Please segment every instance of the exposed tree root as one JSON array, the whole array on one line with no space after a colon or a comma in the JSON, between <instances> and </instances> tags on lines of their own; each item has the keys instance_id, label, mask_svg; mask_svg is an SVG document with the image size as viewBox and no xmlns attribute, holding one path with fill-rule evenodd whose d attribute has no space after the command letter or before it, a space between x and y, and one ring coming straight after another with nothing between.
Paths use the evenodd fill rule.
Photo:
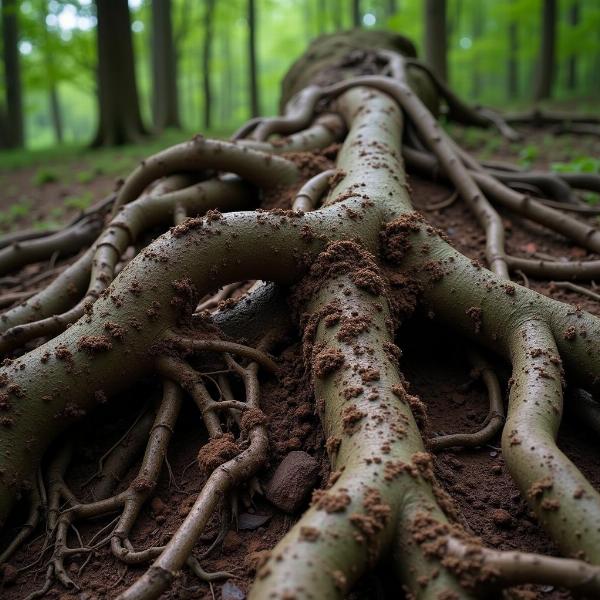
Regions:
<instances>
[{"instance_id":1,"label":"exposed tree root","mask_svg":"<svg viewBox=\"0 0 600 600\"><path fill-rule=\"evenodd\" d=\"M314 491L312 505L259 567L250 598L342 598L379 560L388 559L396 576L416 599L485 598L496 589L524 582L558 585L592 595L600 593L600 495L554 443L562 414L564 379L592 393L598 392L600 319L509 281L509 269L526 277L589 278L600 274L600 261L572 263L507 256L501 208L549 229L593 252L600 253L600 233L596 226L559 210L592 214L578 200L576 189L600 189L599 178L521 172L508 165L481 164L446 135L435 119L442 99L450 120L496 128L512 140L518 134L497 113L467 106L413 57L412 44L394 35L373 38L363 31L355 35L379 46L347 54L348 35L326 39L290 72L287 93L296 92L281 117L251 120L227 142L197 138L152 156L135 169L118 192L58 232L39 237L25 232L0 240L0 269L8 303L32 293L12 271L24 265L88 248L68 266L52 272L54 280L0 317L0 353L12 356L0 369L0 520L4 522L21 493L29 489L30 510L25 525L0 557L6 562L43 519L48 534L38 561L47 570L43 585L29 597L45 597L56 582L76 590L78 584L64 566L67 556L86 555L81 571L95 550L106 545L125 566L152 563L143 576L117 596L122 600L159 598L186 565L204 583L231 576L225 572L208 573L200 561L222 542L243 493L254 494L269 455L268 416L262 412L259 376L279 376L274 344L293 322L302 330L305 368L310 377L333 471L327 489ZM573 560L487 550L460 528L454 504L436 482L419 427L424 417L421 401L408 393L394 340L396 331L418 305L472 345L487 347L513 366L507 422L495 369L474 349L469 359L489 391L489 413L479 432L440 436L427 441L431 450L487 444L502 431L503 456L514 481L559 549ZM182 404L190 399L199 411L208 437L197 457L206 479L190 512L165 544L134 548L132 530L160 477ZM143 377L155 375L163 380L162 400L143 411L100 460L89 502L80 501L65 482L72 453L72 423ZM402 157L412 170L451 183L452 196L423 210L439 210L462 198L483 229L488 270L456 251L411 205ZM225 515L211 547L200 557L193 552L211 517ZM594 426L600 413L595 401L581 392L573 410ZM117 516L84 542L76 524L108 514ZM252 210L279 193L293 210ZM234 308L219 303L256 281ZM158 229L167 232L145 247L143 236ZM134 480L123 479L146 447ZM44 460L50 444L62 434L62 443ZM537 122L557 122L557 116L533 115ZM99 225L108 209L113 212L105 227ZM556 285L582 292L568 281Z\"/></svg>"}]
</instances>

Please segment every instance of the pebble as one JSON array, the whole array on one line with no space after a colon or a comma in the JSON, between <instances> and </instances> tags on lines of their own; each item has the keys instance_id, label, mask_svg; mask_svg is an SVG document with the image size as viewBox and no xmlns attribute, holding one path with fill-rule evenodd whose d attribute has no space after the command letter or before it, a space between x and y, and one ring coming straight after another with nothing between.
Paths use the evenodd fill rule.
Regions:
<instances>
[{"instance_id":1,"label":"pebble","mask_svg":"<svg viewBox=\"0 0 600 600\"><path fill-rule=\"evenodd\" d=\"M319 468L318 461L305 452L301 451L291 451L282 461L276 469L273 475L264 487L266 498L277 507L288 513L295 513L301 508L317 482Z\"/></svg>"},{"instance_id":2,"label":"pebble","mask_svg":"<svg viewBox=\"0 0 600 600\"><path fill-rule=\"evenodd\" d=\"M221 588L221 600L245 600L246 596L244 592L237 586L228 580Z\"/></svg>"},{"instance_id":3,"label":"pebble","mask_svg":"<svg viewBox=\"0 0 600 600\"><path fill-rule=\"evenodd\" d=\"M492 519L495 525L501 528L508 528L512 523L512 518L510 514L506 510L502 509L497 509L492 512Z\"/></svg>"}]
</instances>

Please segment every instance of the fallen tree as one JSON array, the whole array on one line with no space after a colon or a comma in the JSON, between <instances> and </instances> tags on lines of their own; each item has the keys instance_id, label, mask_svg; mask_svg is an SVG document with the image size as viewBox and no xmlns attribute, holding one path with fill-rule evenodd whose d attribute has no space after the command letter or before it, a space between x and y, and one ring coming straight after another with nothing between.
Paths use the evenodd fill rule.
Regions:
<instances>
[{"instance_id":1,"label":"fallen tree","mask_svg":"<svg viewBox=\"0 0 600 600\"><path fill-rule=\"evenodd\" d=\"M261 410L260 373L278 377L277 359L270 354L291 326L299 328L332 469L329 488L315 492L312 505L259 567L250 598L340 598L383 557L390 558L398 578L416 598L488 598L491 590L524 582L557 584L591 596L600 594L600 495L554 443L561 418L565 377L593 394L598 388L600 320L510 281L511 269L540 277L592 278L600 267L596 260L579 264L513 258L504 251L504 225L496 209L500 206L563 235L589 250L600 252L600 231L519 190L524 183L542 189L567 208L582 208L568 181L552 175L495 171L480 164L456 144L435 120L441 111L461 123L492 127L513 140L519 135L491 110L469 108L417 61L410 41L383 32L355 32L319 38L283 81L283 116L251 120L228 142L198 137L148 158L132 172L118 192L64 232L32 239L27 235L1 250L5 271L58 252L85 251L35 295L0 315L0 348L9 359L1 369L0 520L6 521L18 497L28 493L32 508L27 525L0 557L4 563L43 517L47 522L50 553L45 586L31 597L45 595L56 579L68 587L76 586L64 566L64 558L108 543L115 557L127 564L151 563L146 573L118 597L123 600L157 598L185 565L206 581L224 574L205 572L192 551L209 520L244 485L252 485L268 458L267 416ZM488 550L460 526L453 503L433 476L431 450L482 444L502 429L503 454L513 479L566 559ZM472 364L482 371L490 396L490 417L479 433L423 439L418 426L423 406L407 390L394 333L419 305L472 344ZM146 448L138 475L117 493L115 484L135 459L135 452L117 448L107 457L91 503L79 502L64 481L71 451L68 438L45 457L51 443L94 408L149 373L163 379L163 400L135 423L130 433ZM208 478L193 507L166 545L135 549L129 538L140 511L156 485L182 402L189 397L197 404L209 438L197 457ZM404 164L420 173L449 180L485 231L487 269L461 254L411 206ZM74 522L116 512L118 517L93 546L70 546L69 533ZM476 347L487 347L513 366L506 424L497 378ZM208 312L238 281L259 280L236 306ZM209 385L201 364L217 360L217 386ZM88 249L89 233L108 210L105 227ZM146 245L145 232L172 226L166 233ZM599 191L600 177L590 177L576 185ZM275 197L286 200L288 209L263 210ZM599 408L588 398L585 407L595 415ZM337 158L333 170L323 151Z\"/></svg>"}]
</instances>

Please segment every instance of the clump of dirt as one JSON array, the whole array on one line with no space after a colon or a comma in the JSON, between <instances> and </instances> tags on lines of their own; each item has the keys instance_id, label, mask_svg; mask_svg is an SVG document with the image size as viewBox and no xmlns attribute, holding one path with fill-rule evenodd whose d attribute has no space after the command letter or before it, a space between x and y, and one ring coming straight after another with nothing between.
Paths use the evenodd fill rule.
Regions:
<instances>
[{"instance_id":1,"label":"clump of dirt","mask_svg":"<svg viewBox=\"0 0 600 600\"><path fill-rule=\"evenodd\" d=\"M225 433L208 441L200 450L197 457L198 463L203 472L208 475L222 464L235 457L240 452L240 448L235 439L234 435L230 433Z\"/></svg>"},{"instance_id":2,"label":"clump of dirt","mask_svg":"<svg viewBox=\"0 0 600 600\"><path fill-rule=\"evenodd\" d=\"M341 490L337 492L322 490L316 490L313 494L312 502L315 507L328 513L336 513L345 511L347 506L352 502L347 492Z\"/></svg>"},{"instance_id":3,"label":"clump of dirt","mask_svg":"<svg viewBox=\"0 0 600 600\"><path fill-rule=\"evenodd\" d=\"M325 378L341 367L345 361L343 353L339 350L334 348L326 348L315 354L313 365L313 371L316 377Z\"/></svg>"},{"instance_id":4,"label":"clump of dirt","mask_svg":"<svg viewBox=\"0 0 600 600\"><path fill-rule=\"evenodd\" d=\"M88 354L93 355L106 352L112 349L112 343L109 337L102 335L98 335L96 336L83 336L78 340L77 345L78 349L87 353Z\"/></svg>"}]
</instances>

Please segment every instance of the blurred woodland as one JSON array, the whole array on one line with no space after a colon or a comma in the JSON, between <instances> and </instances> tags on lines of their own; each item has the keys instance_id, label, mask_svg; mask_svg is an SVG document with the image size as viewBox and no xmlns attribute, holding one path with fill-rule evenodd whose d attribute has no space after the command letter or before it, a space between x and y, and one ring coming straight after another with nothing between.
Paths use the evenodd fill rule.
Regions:
<instances>
[{"instance_id":1,"label":"blurred woodland","mask_svg":"<svg viewBox=\"0 0 600 600\"><path fill-rule=\"evenodd\" d=\"M0 66L0 147L37 149L62 144L114 145L139 141L144 135L170 128L226 134L252 115L277 113L280 80L294 59L301 54L311 39L323 33L355 27L385 28L405 34L416 42L420 53L467 100L509 110L548 99L593 111L600 91L600 3L595 0L287 0L55 0L2 0L2 60Z\"/></svg>"}]
</instances>

